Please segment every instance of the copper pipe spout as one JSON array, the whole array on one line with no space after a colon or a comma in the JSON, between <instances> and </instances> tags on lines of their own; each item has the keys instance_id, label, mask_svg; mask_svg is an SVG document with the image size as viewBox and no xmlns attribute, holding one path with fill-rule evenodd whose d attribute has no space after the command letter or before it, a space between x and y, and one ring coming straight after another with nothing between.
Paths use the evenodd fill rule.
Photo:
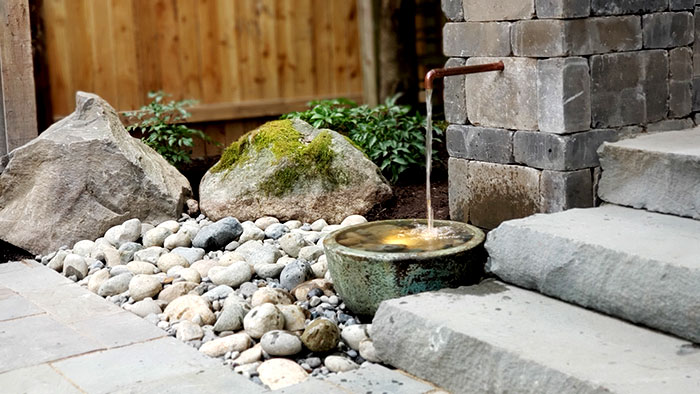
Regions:
<instances>
[{"instance_id":1,"label":"copper pipe spout","mask_svg":"<svg viewBox=\"0 0 700 394\"><path fill-rule=\"evenodd\" d=\"M477 65L433 69L428 72L425 77L425 89L433 89L433 83L434 79L441 78L448 76L478 73L493 71L502 71L504 68L504 63L500 60L499 62Z\"/></svg>"}]
</instances>

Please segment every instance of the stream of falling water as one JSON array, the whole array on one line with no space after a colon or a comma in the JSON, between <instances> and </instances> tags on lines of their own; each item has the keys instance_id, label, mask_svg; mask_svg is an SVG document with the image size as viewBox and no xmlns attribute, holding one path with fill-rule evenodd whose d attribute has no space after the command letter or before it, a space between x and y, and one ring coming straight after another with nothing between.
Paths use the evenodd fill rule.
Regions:
<instances>
[{"instance_id":1,"label":"stream of falling water","mask_svg":"<svg viewBox=\"0 0 700 394\"><path fill-rule=\"evenodd\" d=\"M426 131L425 140L426 170L426 196L428 233L433 230L433 214L431 202L431 182L432 156L432 95L433 89L426 89Z\"/></svg>"}]
</instances>

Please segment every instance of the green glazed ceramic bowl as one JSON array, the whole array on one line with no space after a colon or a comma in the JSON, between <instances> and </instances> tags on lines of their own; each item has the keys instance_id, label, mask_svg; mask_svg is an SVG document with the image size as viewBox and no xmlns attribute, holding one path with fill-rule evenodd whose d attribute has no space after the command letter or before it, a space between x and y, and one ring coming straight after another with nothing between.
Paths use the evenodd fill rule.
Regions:
<instances>
[{"instance_id":1,"label":"green glazed ceramic bowl","mask_svg":"<svg viewBox=\"0 0 700 394\"><path fill-rule=\"evenodd\" d=\"M410 219L370 222L347 227L335 231L327 236L323 243L330 273L336 290L351 311L363 315L373 315L382 301L407 295L449 287L476 284L482 277L486 254L482 246L485 236L479 228L461 222L447 221L435 221L436 226L448 226L473 235L469 241L456 247L433 251L406 253L373 252L344 246L337 242L338 237L346 232L369 227L380 224L403 224L412 223L427 224L427 220Z\"/></svg>"}]
</instances>

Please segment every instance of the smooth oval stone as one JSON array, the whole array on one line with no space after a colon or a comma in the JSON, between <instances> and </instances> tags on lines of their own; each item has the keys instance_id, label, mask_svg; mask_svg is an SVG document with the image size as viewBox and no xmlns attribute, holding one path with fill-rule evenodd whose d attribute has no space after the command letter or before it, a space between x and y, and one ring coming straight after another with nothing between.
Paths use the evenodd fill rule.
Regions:
<instances>
[{"instance_id":1,"label":"smooth oval stone","mask_svg":"<svg viewBox=\"0 0 700 394\"><path fill-rule=\"evenodd\" d=\"M323 352L332 350L336 347L340 338L340 332L337 325L328 319L320 318L311 322L304 331L301 337L303 344L310 350L316 352Z\"/></svg>"},{"instance_id":2,"label":"smooth oval stone","mask_svg":"<svg viewBox=\"0 0 700 394\"><path fill-rule=\"evenodd\" d=\"M302 348L302 342L297 336L289 332L281 330L273 330L265 333L260 339L260 343L264 351L273 356L288 356L296 354L300 352Z\"/></svg>"},{"instance_id":3,"label":"smooth oval stone","mask_svg":"<svg viewBox=\"0 0 700 394\"><path fill-rule=\"evenodd\" d=\"M154 275L145 275L141 274L135 276L131 281L128 286L130 296L137 301L150 297L155 297L162 290L162 286L160 278Z\"/></svg>"},{"instance_id":4,"label":"smooth oval stone","mask_svg":"<svg viewBox=\"0 0 700 394\"><path fill-rule=\"evenodd\" d=\"M261 381L272 390L276 390L303 382L308 378L308 373L299 365L294 361L282 358L273 358L262 363L257 369Z\"/></svg>"},{"instance_id":5,"label":"smooth oval stone","mask_svg":"<svg viewBox=\"0 0 700 394\"><path fill-rule=\"evenodd\" d=\"M353 370L359 368L359 365L354 362L348 358L340 356L331 355L326 357L324 361L324 364L329 371L334 372L345 372Z\"/></svg>"},{"instance_id":6,"label":"smooth oval stone","mask_svg":"<svg viewBox=\"0 0 700 394\"><path fill-rule=\"evenodd\" d=\"M275 305L269 303L265 303L252 309L244 318L244 329L253 339L259 339L265 333L269 331L282 329L284 326L284 318L281 312L277 309Z\"/></svg>"}]
</instances>

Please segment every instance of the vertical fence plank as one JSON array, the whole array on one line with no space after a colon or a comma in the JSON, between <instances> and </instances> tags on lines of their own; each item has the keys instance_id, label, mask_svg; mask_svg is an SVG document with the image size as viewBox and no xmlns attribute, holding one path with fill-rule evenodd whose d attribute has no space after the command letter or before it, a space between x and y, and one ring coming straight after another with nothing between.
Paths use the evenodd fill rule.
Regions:
<instances>
[{"instance_id":1,"label":"vertical fence plank","mask_svg":"<svg viewBox=\"0 0 700 394\"><path fill-rule=\"evenodd\" d=\"M187 98L193 98L199 100L203 99L202 89L201 66L202 53L200 36L199 9L199 0L176 0L178 22L177 27L179 36L182 86L182 95Z\"/></svg>"},{"instance_id":2,"label":"vertical fence plank","mask_svg":"<svg viewBox=\"0 0 700 394\"><path fill-rule=\"evenodd\" d=\"M168 93L173 95L172 99L183 99L184 84L182 79L180 46L179 42L180 36L177 26L178 22L177 14L178 10L175 0L158 0L155 4L155 11L158 16L156 20L160 33L161 42L159 46L160 66L161 89Z\"/></svg>"},{"instance_id":3,"label":"vertical fence plank","mask_svg":"<svg viewBox=\"0 0 700 394\"><path fill-rule=\"evenodd\" d=\"M49 69L49 79L52 108L53 114L67 114L71 112L73 108L74 99L71 92L71 85L72 72L69 62L70 57L66 56L69 43L69 41L65 33L66 15L65 5L63 0L46 0L43 4L41 12L45 22L46 36L46 43L47 61Z\"/></svg>"},{"instance_id":4,"label":"vertical fence plank","mask_svg":"<svg viewBox=\"0 0 700 394\"><path fill-rule=\"evenodd\" d=\"M117 97L118 95L116 106L119 110L132 110L137 108L145 101L145 96L141 94L139 82L139 71L137 59L136 41L134 21L134 13L132 0L110 0L107 6L112 9L112 32L114 47L114 58L117 63L115 71L116 75Z\"/></svg>"},{"instance_id":5,"label":"vertical fence plank","mask_svg":"<svg viewBox=\"0 0 700 394\"><path fill-rule=\"evenodd\" d=\"M236 35L235 21L237 16L235 3L228 0L218 0L216 9L219 38L221 42L218 47L220 54L219 56L222 70L221 76L222 96L221 100L232 101L240 101L241 95L241 88L238 81L239 66L238 63L238 41Z\"/></svg>"},{"instance_id":6,"label":"vertical fence plank","mask_svg":"<svg viewBox=\"0 0 700 394\"><path fill-rule=\"evenodd\" d=\"M0 75L3 106L2 126L0 124L0 135L3 141L0 145L0 156L28 142L37 136L36 101L34 86L29 9L27 0L2 0L0 4Z\"/></svg>"},{"instance_id":7,"label":"vertical fence plank","mask_svg":"<svg viewBox=\"0 0 700 394\"><path fill-rule=\"evenodd\" d=\"M316 74L316 81L314 93L318 95L328 94L333 92L332 79L332 75L334 71L333 60L332 35L331 18L329 6L332 2L328 2L325 0L313 0L314 18L313 27L314 25L314 52L316 55L314 58Z\"/></svg>"},{"instance_id":8,"label":"vertical fence plank","mask_svg":"<svg viewBox=\"0 0 700 394\"><path fill-rule=\"evenodd\" d=\"M287 20L286 31L291 40L288 44L287 52L294 53L294 91L297 96L309 97L313 95L314 91L314 79L315 71L314 58L323 55L314 51L313 45L313 12L311 0L296 0L293 5L292 2L284 2L294 10L293 18ZM291 81L286 80L281 83L285 85L291 84Z\"/></svg>"},{"instance_id":9,"label":"vertical fence plank","mask_svg":"<svg viewBox=\"0 0 700 394\"><path fill-rule=\"evenodd\" d=\"M93 92L99 95L109 102L113 106L118 106L118 96L116 82L116 75L115 66L118 60L114 55L114 48L113 44L111 8L102 3L91 1L86 3L89 18L91 23L87 25L91 32L102 32L99 40L95 39L85 43L92 46L94 84L93 82Z\"/></svg>"}]
</instances>

